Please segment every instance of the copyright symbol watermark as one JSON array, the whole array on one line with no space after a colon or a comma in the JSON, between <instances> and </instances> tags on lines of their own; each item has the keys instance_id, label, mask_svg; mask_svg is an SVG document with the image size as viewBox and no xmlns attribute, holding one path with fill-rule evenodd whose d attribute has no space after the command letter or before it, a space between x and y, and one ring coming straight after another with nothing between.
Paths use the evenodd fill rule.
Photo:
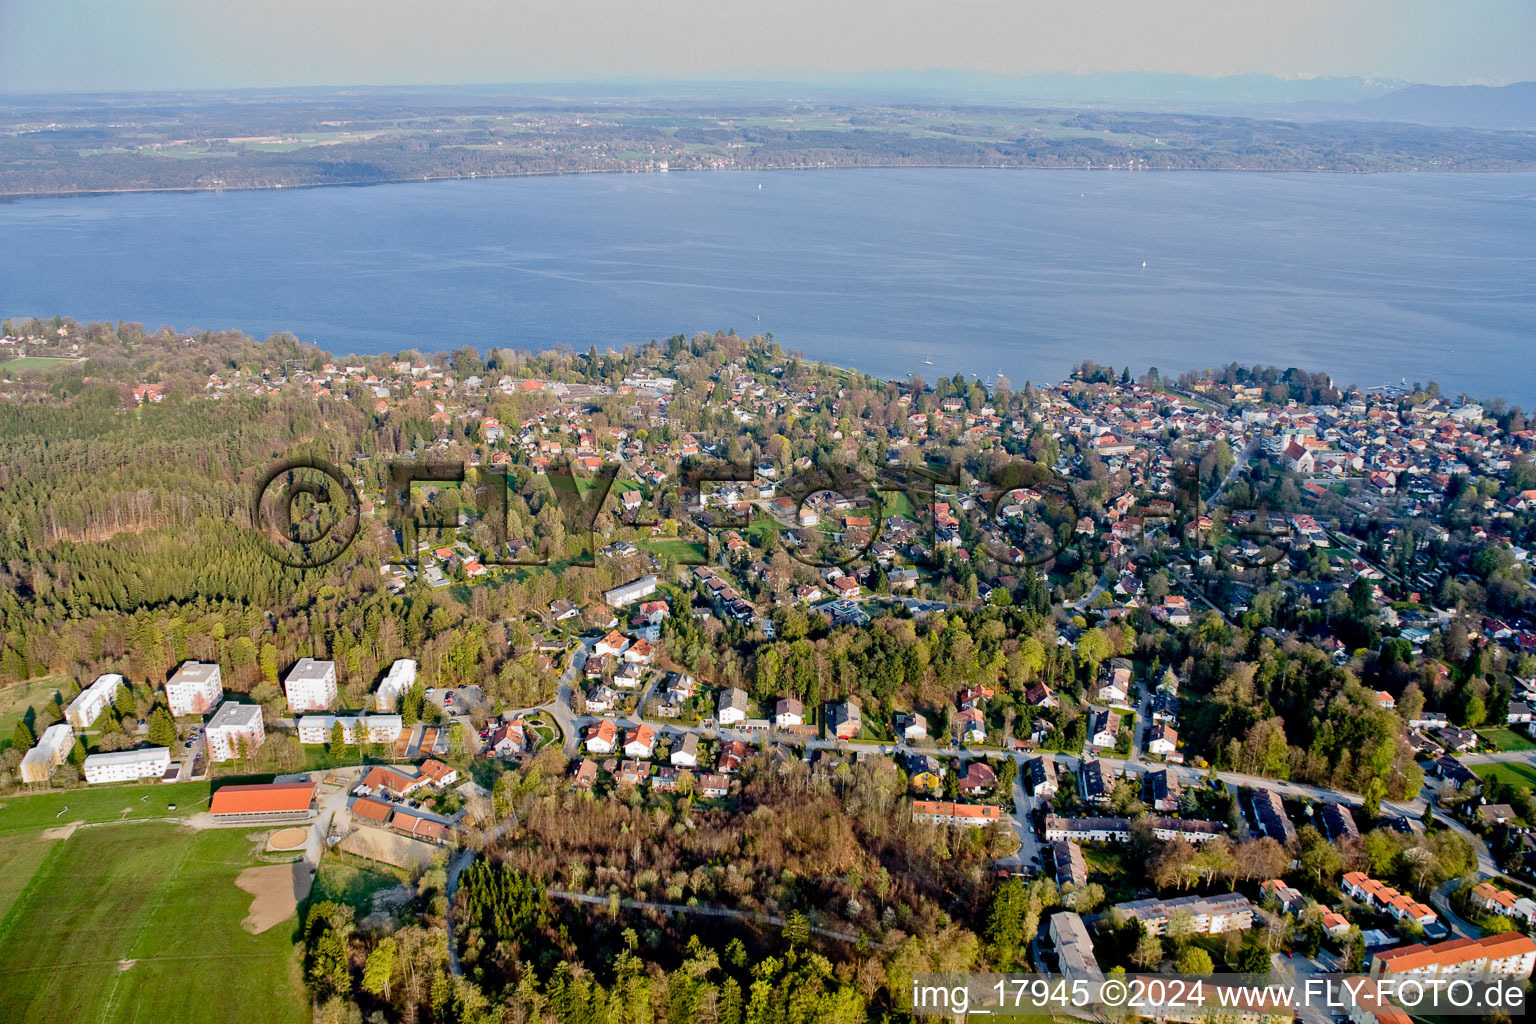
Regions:
<instances>
[{"instance_id":1,"label":"copyright symbol watermark","mask_svg":"<svg viewBox=\"0 0 1536 1024\"><path fill-rule=\"evenodd\" d=\"M355 485L337 466L317 457L303 456L279 461L258 482L253 492L250 511L251 521L268 555L285 566L302 569L316 568L332 562L348 549L359 532L361 504Z\"/></svg>"}]
</instances>

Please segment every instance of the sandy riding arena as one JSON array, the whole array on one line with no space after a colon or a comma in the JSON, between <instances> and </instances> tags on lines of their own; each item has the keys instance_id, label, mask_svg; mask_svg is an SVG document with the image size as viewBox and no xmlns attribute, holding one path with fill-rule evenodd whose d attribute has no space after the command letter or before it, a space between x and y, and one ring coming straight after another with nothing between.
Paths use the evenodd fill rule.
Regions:
<instances>
[{"instance_id":1,"label":"sandy riding arena","mask_svg":"<svg viewBox=\"0 0 1536 1024\"><path fill-rule=\"evenodd\" d=\"M280 852L296 850L302 848L305 844L308 830L299 828L284 828L272 834L268 839L266 845L267 850Z\"/></svg>"},{"instance_id":2,"label":"sandy riding arena","mask_svg":"<svg viewBox=\"0 0 1536 1024\"><path fill-rule=\"evenodd\" d=\"M249 933L258 934L292 917L296 912L297 906L308 894L313 881L313 876L307 863L301 860L292 863L248 868L236 878L236 886L253 896L249 912L241 924Z\"/></svg>"}]
</instances>

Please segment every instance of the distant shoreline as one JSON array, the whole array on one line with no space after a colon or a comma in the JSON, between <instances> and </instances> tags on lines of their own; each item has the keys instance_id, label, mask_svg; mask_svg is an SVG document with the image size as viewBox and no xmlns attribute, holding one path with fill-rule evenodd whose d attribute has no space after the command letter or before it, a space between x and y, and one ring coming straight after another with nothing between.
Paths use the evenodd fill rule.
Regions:
<instances>
[{"instance_id":1,"label":"distant shoreline","mask_svg":"<svg viewBox=\"0 0 1536 1024\"><path fill-rule=\"evenodd\" d=\"M795 166L674 169L667 171L614 169L579 169L431 176L268 185L145 187L47 192L0 193L0 203L28 200L69 199L144 194L189 194L353 188L405 184L425 184L520 178L548 178L584 175L689 175L724 173L837 172L883 170L940 170L944 169L1013 172L1045 171L1087 173L1313 175L1317 176L1482 175L1536 174L1536 167L1473 169L1388 169L1384 170L1214 167L1131 168L1119 167L1050 167L1038 165L967 164L959 163L891 163L835 166Z\"/></svg>"}]
</instances>

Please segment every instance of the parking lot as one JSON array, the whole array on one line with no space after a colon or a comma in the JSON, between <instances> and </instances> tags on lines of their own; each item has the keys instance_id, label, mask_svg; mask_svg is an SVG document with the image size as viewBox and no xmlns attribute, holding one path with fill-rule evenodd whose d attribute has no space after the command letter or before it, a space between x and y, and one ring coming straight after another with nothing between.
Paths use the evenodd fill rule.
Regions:
<instances>
[{"instance_id":1,"label":"parking lot","mask_svg":"<svg viewBox=\"0 0 1536 1024\"><path fill-rule=\"evenodd\" d=\"M450 715L463 715L472 714L477 710L484 710L486 706L486 696L479 686L471 686L452 688L431 688L426 691L428 701Z\"/></svg>"}]
</instances>

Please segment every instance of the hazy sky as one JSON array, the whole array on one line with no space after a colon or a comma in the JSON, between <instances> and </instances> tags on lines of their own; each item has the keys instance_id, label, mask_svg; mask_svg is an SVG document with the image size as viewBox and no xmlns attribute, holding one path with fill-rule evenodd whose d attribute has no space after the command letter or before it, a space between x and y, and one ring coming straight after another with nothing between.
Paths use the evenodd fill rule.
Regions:
<instances>
[{"instance_id":1,"label":"hazy sky","mask_svg":"<svg viewBox=\"0 0 1536 1024\"><path fill-rule=\"evenodd\" d=\"M705 78L817 77L858 71L944 68L1003 72L1155 70L1209 75L1250 71L1293 75L1354 74L1448 84L1536 79L1536 0L498 0L0 0L0 90L55 91L357 84L485 83L634 76Z\"/></svg>"}]
</instances>

